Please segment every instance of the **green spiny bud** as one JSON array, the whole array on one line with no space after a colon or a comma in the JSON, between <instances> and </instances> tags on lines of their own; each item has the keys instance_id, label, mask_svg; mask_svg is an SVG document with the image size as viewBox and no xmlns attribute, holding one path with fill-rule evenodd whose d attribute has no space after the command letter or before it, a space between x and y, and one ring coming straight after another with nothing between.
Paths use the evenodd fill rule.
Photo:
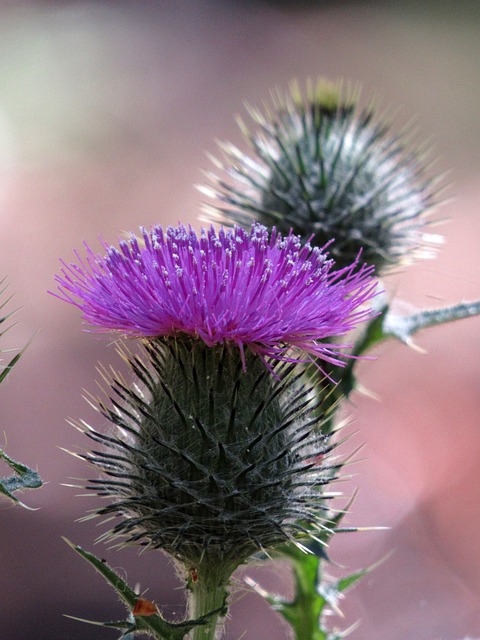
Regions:
<instances>
[{"instance_id":1,"label":"green spiny bud","mask_svg":"<svg viewBox=\"0 0 480 640\"><path fill-rule=\"evenodd\" d=\"M309 85L305 99L296 84L286 96L279 92L273 96L272 105L263 111L248 109L256 129L251 132L245 124L240 124L253 152L250 157L232 145L221 145L226 159L222 162L214 160L219 168L227 174L225 180L210 172L211 187L199 187L203 192L223 204L205 205L206 219L249 226L253 219L287 234L291 229L305 240L313 236L312 245L323 246L333 240L329 249L339 269L351 263L362 249L362 260L377 267L378 272L393 265L434 254L429 246L439 241L439 237L423 232L428 222L426 214L433 204L432 181L428 179L416 155L406 152L404 143L389 132L388 126L374 121L374 109L360 110L357 105L358 91L342 91L341 86L325 82Z\"/></svg>"},{"instance_id":2,"label":"green spiny bud","mask_svg":"<svg viewBox=\"0 0 480 640\"><path fill-rule=\"evenodd\" d=\"M138 384L128 386L117 374L111 379L112 405L100 404L100 411L115 427L115 433L103 434L82 425L88 436L105 446L100 450L82 456L103 472L102 477L89 481L88 488L109 499L109 504L97 510L96 515L118 517L116 524L104 537L166 550L186 567L215 567L228 573L258 550L267 549L289 540L298 541L308 533L321 534L327 510L325 499L333 496L321 490L332 479L340 463L328 457L335 444L318 427L318 412L312 390L305 387L300 366L290 363L266 362L247 349L242 360L240 350L223 345L208 348L203 342L188 338L167 338L144 344L146 358L130 355L128 359Z\"/></svg>"}]
</instances>

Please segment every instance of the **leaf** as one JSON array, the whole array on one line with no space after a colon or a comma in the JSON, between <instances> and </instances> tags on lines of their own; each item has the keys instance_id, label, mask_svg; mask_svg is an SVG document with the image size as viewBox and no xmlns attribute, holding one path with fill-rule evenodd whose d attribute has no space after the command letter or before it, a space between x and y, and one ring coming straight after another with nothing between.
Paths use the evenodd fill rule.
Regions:
<instances>
[{"instance_id":1,"label":"leaf","mask_svg":"<svg viewBox=\"0 0 480 640\"><path fill-rule=\"evenodd\" d=\"M396 314L390 313L386 316L382 329L385 338L393 337L408 345L413 346L413 335L423 329L463 319L480 315L480 301L468 303L461 303L448 307L437 309L423 310L408 316L401 316Z\"/></svg>"},{"instance_id":2,"label":"leaf","mask_svg":"<svg viewBox=\"0 0 480 640\"><path fill-rule=\"evenodd\" d=\"M325 579L323 568L328 559L325 548L319 541L306 542L302 541L302 546L307 549L310 553L304 551L292 544L282 546L279 550L283 557L287 557L291 560L294 580L294 596L292 600L287 600L280 596L269 593L248 578L246 583L271 604L272 608L282 615L292 628L296 640L340 640L345 637L351 629L343 631L336 630L332 631L328 630L324 623L325 614L330 610L340 616L339 602L343 593L352 586L374 567L351 574L334 581ZM338 527L349 506L344 511L338 513L327 522L322 541L326 544L335 531L339 531Z\"/></svg>"},{"instance_id":3,"label":"leaf","mask_svg":"<svg viewBox=\"0 0 480 640\"><path fill-rule=\"evenodd\" d=\"M26 489L38 488L42 485L42 481L38 473L27 466L12 459L0 448L0 460L4 460L10 468L14 471L14 475L0 477L0 494L6 496L14 503L28 509L30 509L14 495L14 492ZM16 350L16 355L12 357L6 365L0 364L0 383L3 382L22 355L26 347L20 351ZM16 312L14 311L0 316L0 325L3 325ZM11 296L0 304L0 312L6 306L11 299ZM14 325L9 325L0 332L0 339ZM6 292L6 285L0 291L0 297ZM0 286L5 283L5 278L0 281ZM0 354L8 352L6 350L0 350Z\"/></svg>"},{"instance_id":4,"label":"leaf","mask_svg":"<svg viewBox=\"0 0 480 640\"><path fill-rule=\"evenodd\" d=\"M12 459L0 448L0 461L2 458L15 473L12 475L0 478L0 493L6 496L16 504L28 509L32 509L19 500L14 494L15 491L20 491L26 489L32 489L41 487L43 483L38 473L27 466Z\"/></svg>"},{"instance_id":5,"label":"leaf","mask_svg":"<svg viewBox=\"0 0 480 640\"><path fill-rule=\"evenodd\" d=\"M361 336L357 341L351 354L357 357L362 355L372 348L373 346L386 339L388 336L384 329L385 320L389 312L390 306L387 302L382 302L380 307L377 311L378 315L375 316L367 325Z\"/></svg>"},{"instance_id":6,"label":"leaf","mask_svg":"<svg viewBox=\"0 0 480 640\"><path fill-rule=\"evenodd\" d=\"M205 624L211 616L219 612L214 611L195 620L188 620L178 623L171 623L164 620L160 613L152 615L150 608L147 615L132 615L133 610L138 610L139 595L132 589L125 582L107 563L67 539L63 538L70 547L96 569L115 590L120 598L129 610L129 616L127 622L96 622L85 620L86 623L126 630L126 634L141 631L149 633L159 640L181 640L196 626Z\"/></svg>"},{"instance_id":7,"label":"leaf","mask_svg":"<svg viewBox=\"0 0 480 640\"><path fill-rule=\"evenodd\" d=\"M128 621L99 622L64 614L64 616L70 619L96 626L99 626L107 628L113 628L119 630L124 630L118 640L133 640L135 632L140 629L136 628L136 624Z\"/></svg>"}]
</instances>

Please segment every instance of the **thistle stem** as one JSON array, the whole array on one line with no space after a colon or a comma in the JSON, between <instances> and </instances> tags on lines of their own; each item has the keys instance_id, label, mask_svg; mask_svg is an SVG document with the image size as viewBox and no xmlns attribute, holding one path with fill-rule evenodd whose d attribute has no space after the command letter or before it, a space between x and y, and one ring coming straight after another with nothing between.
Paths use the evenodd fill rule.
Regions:
<instances>
[{"instance_id":1,"label":"thistle stem","mask_svg":"<svg viewBox=\"0 0 480 640\"><path fill-rule=\"evenodd\" d=\"M195 619L205 618L205 623L197 626L192 631L190 640L214 640L219 637L220 629L220 623L227 611L226 603L228 594L226 586L229 580L231 571L226 578L225 573L216 571L210 567L201 566L197 569L191 569L191 577L189 582L190 598L190 618Z\"/></svg>"},{"instance_id":2,"label":"thistle stem","mask_svg":"<svg viewBox=\"0 0 480 640\"><path fill-rule=\"evenodd\" d=\"M386 315L383 326L383 332L385 336L392 336L407 344L412 341L412 336L421 329L478 315L480 315L480 301L469 303L461 303L445 308L430 310L426 310L407 316L400 316L389 313Z\"/></svg>"}]
</instances>

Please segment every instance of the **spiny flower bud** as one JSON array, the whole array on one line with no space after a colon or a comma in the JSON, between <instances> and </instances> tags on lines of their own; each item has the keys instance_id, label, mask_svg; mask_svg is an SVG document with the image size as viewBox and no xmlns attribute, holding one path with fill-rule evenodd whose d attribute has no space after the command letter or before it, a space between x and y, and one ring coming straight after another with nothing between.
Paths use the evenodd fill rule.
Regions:
<instances>
[{"instance_id":1,"label":"spiny flower bud","mask_svg":"<svg viewBox=\"0 0 480 640\"><path fill-rule=\"evenodd\" d=\"M299 367L293 363L271 362L275 375L250 351L246 352L246 371L238 350L225 345L208 346L198 340L182 336L143 343L147 358L129 355L129 364L136 377L136 384L127 386L120 376L110 379L112 397L110 406L100 402L100 411L116 427L112 434L100 433L83 424L81 428L104 448L81 456L105 473L101 478L91 480L87 486L111 502L95 511L97 516L117 516L117 522L104 537L166 550L186 567L210 566L228 573L258 550L264 550L289 540L297 542L308 535L321 535L327 509L325 500L333 495L323 491L324 485L332 481L341 463L330 456L334 447L330 434L323 434L318 422L318 408L311 389L306 387Z\"/></svg>"},{"instance_id":2,"label":"spiny flower bud","mask_svg":"<svg viewBox=\"0 0 480 640\"><path fill-rule=\"evenodd\" d=\"M423 233L427 222L426 213L433 201L432 184L415 155L405 151L404 144L389 132L388 126L375 122L373 109L359 110L354 92L342 93L340 87L320 81L315 87L310 86L305 99L296 85L290 93L274 95L272 107L263 111L250 108L249 112L256 128L251 132L241 123L244 134L254 151L250 157L231 144L222 145L225 161L214 161L228 176L224 179L212 173L207 174L212 186L200 186L202 192L223 204L205 205L206 218L228 225L234 222L248 227L254 219L267 226L274 226L284 234L290 231L317 246L322 246L334 239L329 249L339 269L351 263L362 249L362 260L377 267L377 273L391 266L434 254L429 246L439 241L439 236Z\"/></svg>"}]
</instances>

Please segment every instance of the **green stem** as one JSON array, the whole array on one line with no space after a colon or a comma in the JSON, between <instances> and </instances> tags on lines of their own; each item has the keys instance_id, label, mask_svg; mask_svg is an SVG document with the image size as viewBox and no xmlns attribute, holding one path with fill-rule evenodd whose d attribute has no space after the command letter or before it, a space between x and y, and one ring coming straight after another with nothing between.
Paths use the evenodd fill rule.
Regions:
<instances>
[{"instance_id":1,"label":"green stem","mask_svg":"<svg viewBox=\"0 0 480 640\"><path fill-rule=\"evenodd\" d=\"M457 320L480 315L480 301L469 303L462 303L449 307L438 309L421 311L409 316L398 316L389 312L384 320L383 331L384 335L395 337L405 343L411 342L413 335L420 330L425 328L450 322Z\"/></svg>"},{"instance_id":2,"label":"green stem","mask_svg":"<svg viewBox=\"0 0 480 640\"><path fill-rule=\"evenodd\" d=\"M209 565L190 569L189 587L190 593L189 614L192 619L207 618L205 623L194 628L191 633L191 640L214 640L219 637L221 629L221 622L227 611L227 586L232 571L217 571Z\"/></svg>"},{"instance_id":3,"label":"green stem","mask_svg":"<svg viewBox=\"0 0 480 640\"><path fill-rule=\"evenodd\" d=\"M381 299L378 308L378 315L365 326L353 348L352 355L356 357L362 356L374 346L390 338L394 338L406 344L412 344L414 334L423 329L463 319L480 315L480 301L468 303L461 303L448 307L430 310L423 310L413 314L404 316L392 312L387 302ZM339 383L329 394L323 407L324 411L329 406L334 407L343 398L348 398L356 384L354 370L358 362L358 359L350 359L344 367L335 367L331 373L331 377ZM333 412L324 423L323 428L327 432L333 428L335 417Z\"/></svg>"},{"instance_id":4,"label":"green stem","mask_svg":"<svg viewBox=\"0 0 480 640\"><path fill-rule=\"evenodd\" d=\"M319 558L315 558L314 562L305 563L304 559L298 561L294 561L292 565L294 575L295 587L295 615L294 619L295 623L294 628L296 640L324 640L326 636L321 628L320 619L320 615L322 607L322 601L319 597L317 591L316 586L321 583L321 570L322 566Z\"/></svg>"}]
</instances>

